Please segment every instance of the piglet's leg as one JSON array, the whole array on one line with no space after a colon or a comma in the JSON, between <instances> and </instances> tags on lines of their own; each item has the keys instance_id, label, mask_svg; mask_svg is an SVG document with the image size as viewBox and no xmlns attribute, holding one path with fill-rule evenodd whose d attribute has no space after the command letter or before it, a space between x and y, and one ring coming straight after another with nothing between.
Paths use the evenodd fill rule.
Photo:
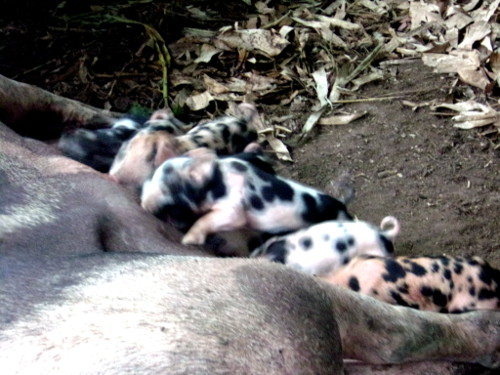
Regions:
<instances>
[{"instance_id":1,"label":"piglet's leg","mask_svg":"<svg viewBox=\"0 0 500 375\"><path fill-rule=\"evenodd\" d=\"M182 244L201 245L204 243L208 234L224 231L228 231L240 229L246 225L247 221L245 213L242 207L214 207L213 210L198 219L184 236L182 240Z\"/></svg>"}]
</instances>

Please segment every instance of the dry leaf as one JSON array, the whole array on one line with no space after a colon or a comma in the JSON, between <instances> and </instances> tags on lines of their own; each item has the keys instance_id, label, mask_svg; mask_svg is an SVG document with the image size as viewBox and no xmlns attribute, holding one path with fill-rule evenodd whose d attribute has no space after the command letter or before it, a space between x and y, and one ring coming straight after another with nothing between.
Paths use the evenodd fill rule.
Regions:
<instances>
[{"instance_id":1,"label":"dry leaf","mask_svg":"<svg viewBox=\"0 0 500 375\"><path fill-rule=\"evenodd\" d=\"M490 25L486 22L482 20L475 22L466 29L466 33L464 39L458 46L459 49L468 50L472 49L474 43L483 39L491 33L491 29Z\"/></svg>"},{"instance_id":2,"label":"dry leaf","mask_svg":"<svg viewBox=\"0 0 500 375\"><path fill-rule=\"evenodd\" d=\"M260 29L245 29L243 30L233 30L225 32L218 36L214 42L215 46L220 48L221 44L233 49L242 48L249 51L261 53L269 57L278 56L289 43L284 37L270 30Z\"/></svg>"},{"instance_id":3,"label":"dry leaf","mask_svg":"<svg viewBox=\"0 0 500 375\"><path fill-rule=\"evenodd\" d=\"M428 4L414 1L416 2L410 2L410 11L409 9L411 20L411 30L415 30L425 24L434 22L439 23L443 22L441 17L439 8L437 4Z\"/></svg>"},{"instance_id":4,"label":"dry leaf","mask_svg":"<svg viewBox=\"0 0 500 375\"><path fill-rule=\"evenodd\" d=\"M278 139L273 136L267 136L266 139L268 143L275 153L278 158L279 159L285 161L293 161L286 146L282 141Z\"/></svg>"},{"instance_id":5,"label":"dry leaf","mask_svg":"<svg viewBox=\"0 0 500 375\"><path fill-rule=\"evenodd\" d=\"M447 18L444 23L447 29L456 29L460 30L473 22L473 18L468 15L461 10L459 6L448 7L446 14Z\"/></svg>"},{"instance_id":6,"label":"dry leaf","mask_svg":"<svg viewBox=\"0 0 500 375\"><path fill-rule=\"evenodd\" d=\"M253 116L249 125L256 129L258 133L262 136L276 154L279 159L285 161L293 161L285 144L274 136L274 129L267 127L264 123L263 116L258 113Z\"/></svg>"},{"instance_id":7,"label":"dry leaf","mask_svg":"<svg viewBox=\"0 0 500 375\"><path fill-rule=\"evenodd\" d=\"M258 74L255 72L249 72L242 74L246 79L245 87L245 91L254 93L258 95L263 95L267 94L276 90L277 84L277 80L273 78ZM235 77L231 80L236 81Z\"/></svg>"},{"instance_id":8,"label":"dry leaf","mask_svg":"<svg viewBox=\"0 0 500 375\"><path fill-rule=\"evenodd\" d=\"M318 110L310 114L303 127L301 133L301 138L302 138L308 134L315 126L321 117L324 112L326 108L327 107L323 107Z\"/></svg>"},{"instance_id":9,"label":"dry leaf","mask_svg":"<svg viewBox=\"0 0 500 375\"><path fill-rule=\"evenodd\" d=\"M203 92L203 93L191 96L190 97L186 99L185 103L191 110L196 111L206 108L209 105L210 101L214 100L214 99L208 91Z\"/></svg>"},{"instance_id":10,"label":"dry leaf","mask_svg":"<svg viewBox=\"0 0 500 375\"><path fill-rule=\"evenodd\" d=\"M490 66L493 73L494 73L497 84L500 88L500 54L499 52L495 52L490 55Z\"/></svg>"},{"instance_id":11,"label":"dry leaf","mask_svg":"<svg viewBox=\"0 0 500 375\"><path fill-rule=\"evenodd\" d=\"M488 4L485 1L481 6L474 10L470 12L470 15L476 20L482 20L486 22L489 22L495 12L498 11L500 0L495 0Z\"/></svg>"},{"instance_id":12,"label":"dry leaf","mask_svg":"<svg viewBox=\"0 0 500 375\"><path fill-rule=\"evenodd\" d=\"M319 126L320 125L344 125L348 124L357 119L364 116L369 112L365 111L362 111L364 112L355 113L347 115L335 115L322 118L318 121Z\"/></svg>"},{"instance_id":13,"label":"dry leaf","mask_svg":"<svg viewBox=\"0 0 500 375\"><path fill-rule=\"evenodd\" d=\"M198 58L193 61L196 63L201 63L199 62L207 63L211 60L213 56L223 51L211 45L207 44L203 44L201 47L200 53Z\"/></svg>"},{"instance_id":14,"label":"dry leaf","mask_svg":"<svg viewBox=\"0 0 500 375\"><path fill-rule=\"evenodd\" d=\"M452 51L451 53L447 54L426 53L422 55L422 60L425 65L432 67L434 72L439 73L456 73L460 70L474 70L480 68L480 60L477 51Z\"/></svg>"},{"instance_id":15,"label":"dry leaf","mask_svg":"<svg viewBox=\"0 0 500 375\"><path fill-rule=\"evenodd\" d=\"M490 106L473 101L468 101L452 104L444 103L433 107L433 109L442 108L446 108L461 113L451 118L457 123L453 126L462 129L470 129L484 126L492 124L500 129L500 113L491 108Z\"/></svg>"},{"instance_id":16,"label":"dry leaf","mask_svg":"<svg viewBox=\"0 0 500 375\"><path fill-rule=\"evenodd\" d=\"M472 86L485 90L487 86L488 86L490 82L483 68L480 67L476 69L460 69L458 72L460 79L464 82Z\"/></svg>"},{"instance_id":17,"label":"dry leaf","mask_svg":"<svg viewBox=\"0 0 500 375\"><path fill-rule=\"evenodd\" d=\"M342 28L348 30L358 30L362 28L359 24L350 22L335 18L331 17L321 16L322 15L318 16L317 15L318 20L323 23L329 26L337 27Z\"/></svg>"},{"instance_id":18,"label":"dry leaf","mask_svg":"<svg viewBox=\"0 0 500 375\"><path fill-rule=\"evenodd\" d=\"M320 103L320 107L322 107L329 103L328 96L328 75L323 67L321 69L312 73L312 76L315 82L315 87L316 93Z\"/></svg>"},{"instance_id":19,"label":"dry leaf","mask_svg":"<svg viewBox=\"0 0 500 375\"><path fill-rule=\"evenodd\" d=\"M203 78L204 84L208 92L212 95L216 95L226 93L231 91L228 87L217 81L217 80L213 79L206 75L204 75Z\"/></svg>"},{"instance_id":20,"label":"dry leaf","mask_svg":"<svg viewBox=\"0 0 500 375\"><path fill-rule=\"evenodd\" d=\"M366 84L374 81L383 79L384 77L384 73L380 70L377 69L368 74L362 76L352 81L353 87L349 90L353 92L356 91L361 87Z\"/></svg>"}]
</instances>

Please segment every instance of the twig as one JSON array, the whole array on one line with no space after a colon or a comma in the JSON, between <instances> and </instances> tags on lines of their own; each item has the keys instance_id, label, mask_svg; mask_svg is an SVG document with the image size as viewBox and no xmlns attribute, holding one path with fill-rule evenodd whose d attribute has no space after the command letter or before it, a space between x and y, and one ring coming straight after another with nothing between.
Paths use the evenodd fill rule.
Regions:
<instances>
[{"instance_id":1,"label":"twig","mask_svg":"<svg viewBox=\"0 0 500 375\"><path fill-rule=\"evenodd\" d=\"M390 100L394 100L402 98L404 96L392 96L390 97L379 97L360 99L353 99L337 100L330 103L335 104L344 104L351 103L370 102L379 101Z\"/></svg>"}]
</instances>

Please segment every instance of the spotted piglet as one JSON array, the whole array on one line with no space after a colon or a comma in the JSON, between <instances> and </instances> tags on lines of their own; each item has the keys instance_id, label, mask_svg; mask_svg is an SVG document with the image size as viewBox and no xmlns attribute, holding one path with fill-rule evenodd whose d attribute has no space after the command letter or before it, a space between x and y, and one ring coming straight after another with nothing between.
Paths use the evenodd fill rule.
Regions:
<instances>
[{"instance_id":1,"label":"spotted piglet","mask_svg":"<svg viewBox=\"0 0 500 375\"><path fill-rule=\"evenodd\" d=\"M167 108L164 109L156 110L151 116L148 121L144 122L144 129L148 129L150 132L155 131L163 131L170 134L174 136L179 136L184 134L191 129L191 125L185 123L176 118L171 110Z\"/></svg>"},{"instance_id":2,"label":"spotted piglet","mask_svg":"<svg viewBox=\"0 0 500 375\"><path fill-rule=\"evenodd\" d=\"M117 182L133 191L140 193L143 184L153 173L157 167L166 160L183 154L190 150L201 147L211 148L219 155L227 155L242 152L247 145L257 139L257 132L250 124L257 111L255 107L247 103L243 103L238 106L239 117L226 116L196 125L184 135L174 136L171 132L165 131L158 127L148 127L138 133L121 147L110 169L110 176Z\"/></svg>"},{"instance_id":3,"label":"spotted piglet","mask_svg":"<svg viewBox=\"0 0 500 375\"><path fill-rule=\"evenodd\" d=\"M364 221L325 221L283 236L273 237L261 246L254 250L250 257L259 257L284 264L311 275L321 276L333 274L355 256L363 254L386 256L392 255L394 249L393 244L400 228L399 221L390 215L382 220L380 229Z\"/></svg>"},{"instance_id":4,"label":"spotted piglet","mask_svg":"<svg viewBox=\"0 0 500 375\"><path fill-rule=\"evenodd\" d=\"M64 133L59 140L58 147L65 155L73 159L91 167L101 172L107 173L117 153L123 142L132 137L139 129L143 127L143 124L127 118L123 118L117 120L110 128L106 128L94 130L84 129L80 129L70 132Z\"/></svg>"},{"instance_id":5,"label":"spotted piglet","mask_svg":"<svg viewBox=\"0 0 500 375\"><path fill-rule=\"evenodd\" d=\"M321 221L340 219L352 219L344 204L338 200L315 189L264 171L248 157L249 153L238 156L218 158L214 153L206 150L193 156L183 156L170 159L163 163L143 186L141 205L148 211L161 218L172 222L176 227L185 232L182 243L203 245L208 234L245 228L273 234L289 232Z\"/></svg>"},{"instance_id":6,"label":"spotted piglet","mask_svg":"<svg viewBox=\"0 0 500 375\"><path fill-rule=\"evenodd\" d=\"M500 309L500 270L494 269L484 260L478 257L454 257L448 256L426 257L406 257L402 256L391 258L372 256L360 256L352 259L346 266L329 275L324 275L323 279L331 283L346 287L389 303L425 310L448 313L457 313L481 309Z\"/></svg>"},{"instance_id":7,"label":"spotted piglet","mask_svg":"<svg viewBox=\"0 0 500 375\"><path fill-rule=\"evenodd\" d=\"M144 123L138 119L126 118L117 119L110 128L105 128L93 130L85 129L79 129L63 134L60 139L58 145L59 149L67 156L93 168L101 172L108 173L115 158L123 143L127 141L143 129L163 131L176 136L183 135L190 127L174 117L171 111L167 109L162 109L154 112L148 120Z\"/></svg>"}]
</instances>

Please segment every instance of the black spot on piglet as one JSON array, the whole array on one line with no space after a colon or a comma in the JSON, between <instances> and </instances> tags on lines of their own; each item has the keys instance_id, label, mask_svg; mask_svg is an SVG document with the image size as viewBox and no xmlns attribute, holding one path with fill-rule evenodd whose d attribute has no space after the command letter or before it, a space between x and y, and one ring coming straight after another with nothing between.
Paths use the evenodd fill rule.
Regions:
<instances>
[{"instance_id":1,"label":"black spot on piglet","mask_svg":"<svg viewBox=\"0 0 500 375\"><path fill-rule=\"evenodd\" d=\"M345 252L347 249L347 245L344 241L340 240L339 240L335 242L335 249L340 252Z\"/></svg>"},{"instance_id":2,"label":"black spot on piglet","mask_svg":"<svg viewBox=\"0 0 500 375\"><path fill-rule=\"evenodd\" d=\"M426 297L431 297L434 304L438 306L443 307L447 305L448 301L448 300L447 296L442 293L439 289L435 289L428 287L423 286L420 291L422 295Z\"/></svg>"},{"instance_id":3,"label":"black spot on piglet","mask_svg":"<svg viewBox=\"0 0 500 375\"><path fill-rule=\"evenodd\" d=\"M411 262L411 272L415 275L421 277L421 276L425 276L427 273L426 269L422 266L415 262Z\"/></svg>"},{"instance_id":4,"label":"black spot on piglet","mask_svg":"<svg viewBox=\"0 0 500 375\"><path fill-rule=\"evenodd\" d=\"M383 235L381 234L379 234L379 239L380 241L383 245L386 251L391 254L394 253L394 244Z\"/></svg>"},{"instance_id":5,"label":"black spot on piglet","mask_svg":"<svg viewBox=\"0 0 500 375\"><path fill-rule=\"evenodd\" d=\"M406 276L406 272L402 266L399 263L392 259L385 259L385 267L387 271L387 273L383 274L383 278L385 281L392 282L396 282L398 279L403 278Z\"/></svg>"},{"instance_id":6,"label":"black spot on piglet","mask_svg":"<svg viewBox=\"0 0 500 375\"><path fill-rule=\"evenodd\" d=\"M308 236L306 237L301 238L299 242L300 244L304 250L309 250L311 247L313 242L311 238L311 237Z\"/></svg>"},{"instance_id":7,"label":"black spot on piglet","mask_svg":"<svg viewBox=\"0 0 500 375\"><path fill-rule=\"evenodd\" d=\"M247 166L243 163L238 161L232 161L231 164L232 167L237 170L241 172L244 172L248 170Z\"/></svg>"},{"instance_id":8,"label":"black spot on piglet","mask_svg":"<svg viewBox=\"0 0 500 375\"><path fill-rule=\"evenodd\" d=\"M358 291L360 290L359 282L357 278L355 276L351 276L349 279L348 284L350 289L357 292Z\"/></svg>"}]
</instances>

